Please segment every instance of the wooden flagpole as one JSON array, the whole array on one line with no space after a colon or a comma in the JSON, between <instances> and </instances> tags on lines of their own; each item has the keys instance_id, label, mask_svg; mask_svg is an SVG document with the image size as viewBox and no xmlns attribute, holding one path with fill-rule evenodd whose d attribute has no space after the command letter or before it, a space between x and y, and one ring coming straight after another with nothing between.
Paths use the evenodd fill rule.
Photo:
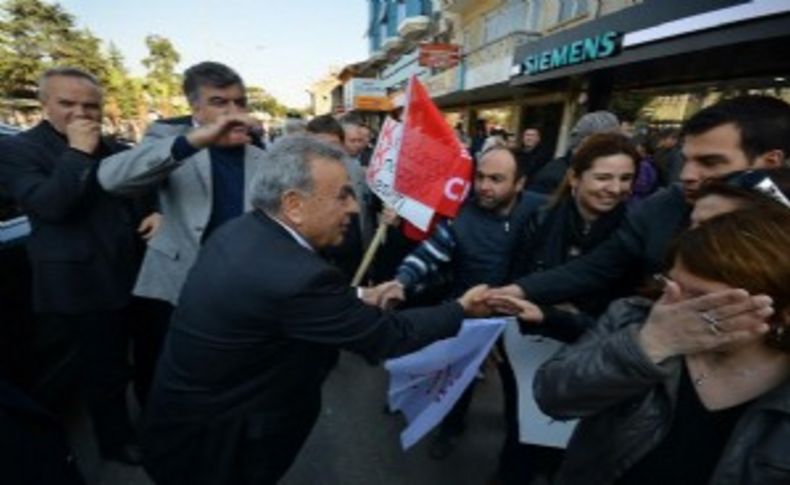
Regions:
<instances>
[{"instance_id":1,"label":"wooden flagpole","mask_svg":"<svg viewBox=\"0 0 790 485\"><path fill-rule=\"evenodd\" d=\"M368 270L386 234L388 225L383 221L381 221L378 226L373 238L367 249L363 258L353 278L351 285L354 286L359 286L363 277Z\"/></svg>"}]
</instances>

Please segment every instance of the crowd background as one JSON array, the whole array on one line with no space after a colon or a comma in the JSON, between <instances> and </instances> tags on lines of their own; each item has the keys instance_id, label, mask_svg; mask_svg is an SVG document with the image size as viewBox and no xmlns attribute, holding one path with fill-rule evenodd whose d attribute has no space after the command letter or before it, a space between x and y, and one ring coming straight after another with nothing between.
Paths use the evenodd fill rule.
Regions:
<instances>
[{"instance_id":1,"label":"crowd background","mask_svg":"<svg viewBox=\"0 0 790 485\"><path fill-rule=\"evenodd\" d=\"M790 367L786 353L788 259L786 255L790 105L774 97L746 96L728 99L699 111L678 131L632 134L613 112L595 111L582 115L573 126L567 152L556 158L542 146L540 129L530 125L518 141L483 122L468 142L475 164L474 191L455 219L440 222L425 242L403 237L398 219L379 206L364 181L376 133L356 114L288 120L280 140L262 139L242 79L228 66L208 61L188 68L181 83L190 114L152 122L141 142L129 148L103 136L101 81L85 71L68 67L50 69L39 79L37 95L46 115L34 128L0 142L0 186L29 218L33 230L28 241L35 326L10 336L9 347L17 348L5 379L5 419L16 428L13 440L26 440L52 463L36 469L69 484L81 481L61 428L59 409L75 381L91 413L100 450L105 459L136 465L144 459L126 405L126 388L132 381L145 418L146 469L161 483L177 483L187 477L194 483L275 483L289 467L316 419L321 384L336 363L336 348L346 348L374 361L452 334L462 316L493 312L518 315L522 332L542 335L569 344L537 372L537 401L551 416L583 419L567 453L520 444L513 370L500 344L498 368L503 382L507 434L492 483L641 483L694 476L694 483L767 483L788 478L776 470L788 422L786 400ZM473 385L433 436L429 455L444 460L464 434ZM389 236L358 300L347 286L380 217L387 220ZM274 266L290 287L312 282L311 292L342 296L342 308L323 302L288 300L271 280ZM691 435L699 446L732 442L693 462L676 457ZM251 341L271 353L271 366L261 370L246 346ZM211 425L212 412L242 400L223 426ZM263 413L244 414L254 402L288 417L272 424ZM669 281L658 298L647 283L666 271ZM276 325L300 322L282 332L257 334L272 318ZM8 465L23 476L36 466L22 458ZM233 330L237 323L259 322L246 339ZM313 158L332 159L328 169L310 172ZM607 304L636 292L653 297L616 303ZM202 400L182 399L182 389L196 389ZM12 313L32 306L19 300L8 303ZM45 360L72 357L73 368ZM255 430L235 427L252 415ZM206 379L222 390L205 396ZM266 288L265 299L241 297ZM263 264L261 272L244 271L245 265ZM258 394L246 386L273 384ZM299 277L304 270L329 279ZM747 458L752 449L759 450L760 462ZM389 312L394 305L412 311ZM233 266L240 276L222 271Z\"/></svg>"}]
</instances>

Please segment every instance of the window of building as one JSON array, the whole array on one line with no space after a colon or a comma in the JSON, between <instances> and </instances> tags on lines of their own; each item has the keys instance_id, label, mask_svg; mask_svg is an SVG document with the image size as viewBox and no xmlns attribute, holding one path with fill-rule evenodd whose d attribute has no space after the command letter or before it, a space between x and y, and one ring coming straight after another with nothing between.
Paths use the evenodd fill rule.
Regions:
<instances>
[{"instance_id":1,"label":"window of building","mask_svg":"<svg viewBox=\"0 0 790 485\"><path fill-rule=\"evenodd\" d=\"M379 27L380 39L382 43L389 37L388 32L388 26L386 22L381 23Z\"/></svg>"},{"instance_id":2,"label":"window of building","mask_svg":"<svg viewBox=\"0 0 790 485\"><path fill-rule=\"evenodd\" d=\"M559 22L563 22L588 13L589 11L589 0L560 0Z\"/></svg>"},{"instance_id":3,"label":"window of building","mask_svg":"<svg viewBox=\"0 0 790 485\"><path fill-rule=\"evenodd\" d=\"M523 30L525 21L527 14L527 4L526 0L508 0L504 5L493 11L485 17L484 24L484 43L488 43L504 37L511 33L519 30Z\"/></svg>"},{"instance_id":4,"label":"window of building","mask_svg":"<svg viewBox=\"0 0 790 485\"><path fill-rule=\"evenodd\" d=\"M398 0L397 5L397 24L399 27L401 23L405 20L407 16L406 13L406 1L404 0Z\"/></svg>"},{"instance_id":5,"label":"window of building","mask_svg":"<svg viewBox=\"0 0 790 485\"><path fill-rule=\"evenodd\" d=\"M529 3L529 8L527 20L527 29L530 31L534 31L536 32L541 30L541 21L542 13L544 5L544 0L531 0Z\"/></svg>"}]
</instances>

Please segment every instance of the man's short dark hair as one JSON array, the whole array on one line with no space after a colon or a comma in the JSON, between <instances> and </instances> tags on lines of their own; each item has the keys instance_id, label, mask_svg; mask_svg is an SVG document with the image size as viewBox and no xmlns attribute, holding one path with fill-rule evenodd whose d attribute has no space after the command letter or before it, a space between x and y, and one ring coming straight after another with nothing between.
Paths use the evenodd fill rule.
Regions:
<instances>
[{"instance_id":1,"label":"man's short dark hair","mask_svg":"<svg viewBox=\"0 0 790 485\"><path fill-rule=\"evenodd\" d=\"M488 148L481 153L479 157L480 161L486 155L492 152L498 151L502 151L510 154L514 163L514 181L517 181L523 177L526 177L526 166L522 163L519 152L517 150L501 145L495 145Z\"/></svg>"},{"instance_id":2,"label":"man's short dark hair","mask_svg":"<svg viewBox=\"0 0 790 485\"><path fill-rule=\"evenodd\" d=\"M774 97L758 95L749 95L737 97L723 101L703 109L691 117L685 124L682 131L682 136L693 135L699 135L726 124L733 124L740 133L740 147L750 161L767 152L778 149L783 151L786 159L790 154L790 105L784 101Z\"/></svg>"},{"instance_id":3,"label":"man's short dark hair","mask_svg":"<svg viewBox=\"0 0 790 485\"><path fill-rule=\"evenodd\" d=\"M342 144L345 139L345 133L341 124L330 114L326 114L324 115L318 116L309 121L306 126L306 132L313 134L327 134L337 136Z\"/></svg>"},{"instance_id":4,"label":"man's short dark hair","mask_svg":"<svg viewBox=\"0 0 790 485\"><path fill-rule=\"evenodd\" d=\"M199 97L199 88L202 86L208 86L216 88L224 88L235 85L239 85L243 88L244 84L240 76L231 68L223 64L210 61L206 61L192 66L184 72L184 77L182 86L184 94L190 103L195 103Z\"/></svg>"},{"instance_id":5,"label":"man's short dark hair","mask_svg":"<svg viewBox=\"0 0 790 485\"><path fill-rule=\"evenodd\" d=\"M38 84L38 94L39 100L44 101L47 96L47 81L53 77L68 77L80 79L87 81L96 87L99 91L103 91L99 81L95 76L88 72L78 68L67 66L49 68L39 77Z\"/></svg>"}]
</instances>

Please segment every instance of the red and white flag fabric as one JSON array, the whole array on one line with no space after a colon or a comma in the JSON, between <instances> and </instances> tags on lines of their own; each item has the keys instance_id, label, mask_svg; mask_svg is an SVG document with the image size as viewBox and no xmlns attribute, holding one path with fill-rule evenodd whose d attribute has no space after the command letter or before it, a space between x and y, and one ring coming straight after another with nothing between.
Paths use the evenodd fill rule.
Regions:
<instances>
[{"instance_id":1,"label":"red and white flag fabric","mask_svg":"<svg viewBox=\"0 0 790 485\"><path fill-rule=\"evenodd\" d=\"M390 118L385 121L368 169L367 180L371 190L397 211L400 216L423 232L427 232L435 215L454 217L470 190L473 166L471 158L430 98L426 90L415 76L409 81L402 123Z\"/></svg>"},{"instance_id":2,"label":"red and white flag fabric","mask_svg":"<svg viewBox=\"0 0 790 485\"><path fill-rule=\"evenodd\" d=\"M397 191L434 209L438 214L454 218L470 190L473 167L472 158L455 134L431 99L426 89L416 77L412 77L408 88L404 116L404 131L397 171L396 183L395 187Z\"/></svg>"}]
</instances>

